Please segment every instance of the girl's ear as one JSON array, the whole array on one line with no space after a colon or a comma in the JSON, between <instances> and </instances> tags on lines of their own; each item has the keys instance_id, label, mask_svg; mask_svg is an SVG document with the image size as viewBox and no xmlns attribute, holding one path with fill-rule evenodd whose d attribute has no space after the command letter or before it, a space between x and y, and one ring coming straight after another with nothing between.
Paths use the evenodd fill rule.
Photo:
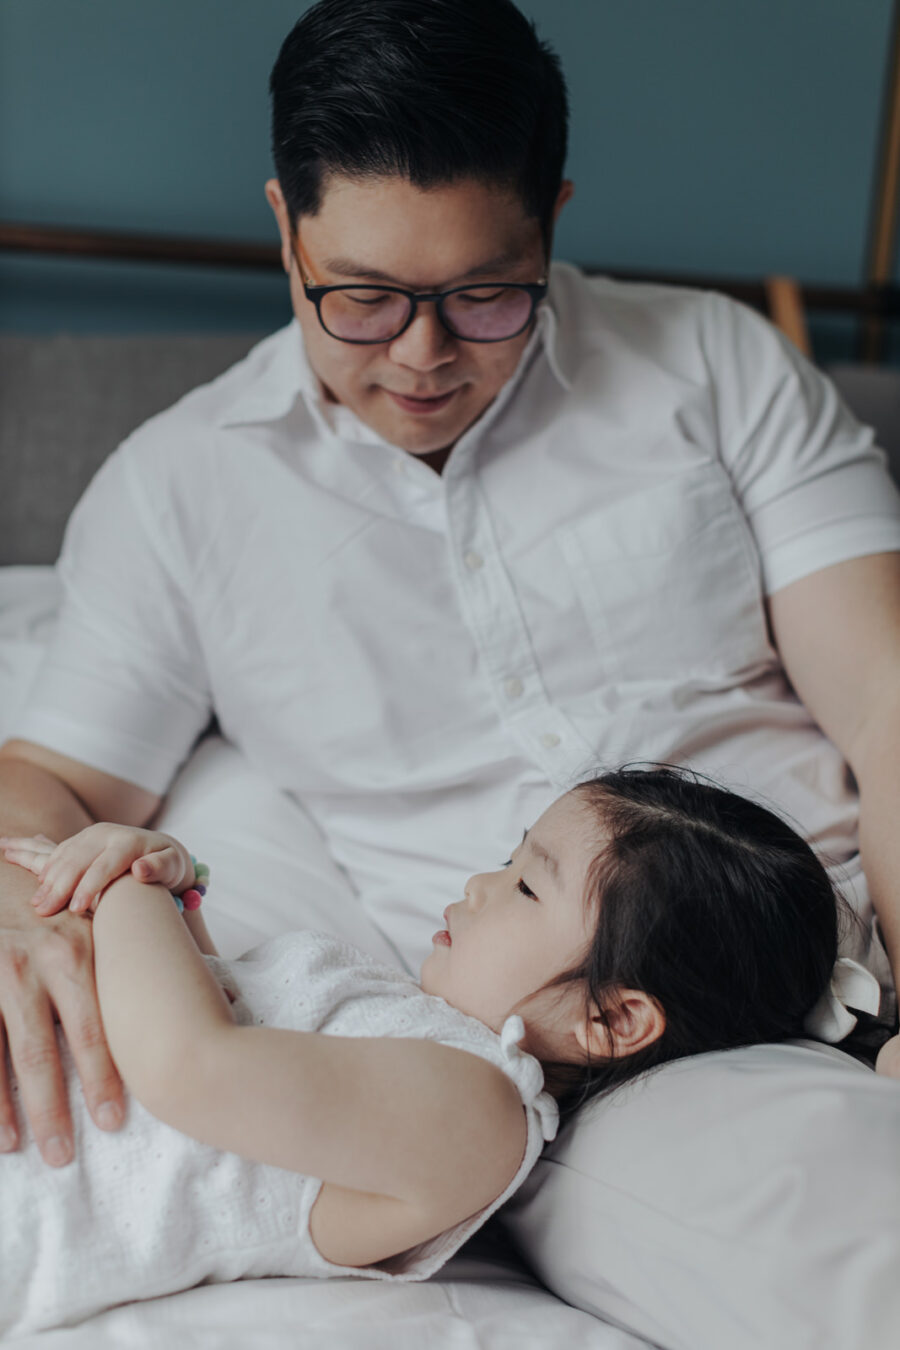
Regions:
<instances>
[{"instance_id":1,"label":"girl's ear","mask_svg":"<svg viewBox=\"0 0 900 1350\"><path fill-rule=\"evenodd\" d=\"M594 1059L624 1058L645 1049L657 1041L665 1031L666 1021L664 1012L658 1001L640 990L621 989L613 994L605 1009L605 1019L598 1014L575 1026L575 1035L581 1048Z\"/></svg>"}]
</instances>

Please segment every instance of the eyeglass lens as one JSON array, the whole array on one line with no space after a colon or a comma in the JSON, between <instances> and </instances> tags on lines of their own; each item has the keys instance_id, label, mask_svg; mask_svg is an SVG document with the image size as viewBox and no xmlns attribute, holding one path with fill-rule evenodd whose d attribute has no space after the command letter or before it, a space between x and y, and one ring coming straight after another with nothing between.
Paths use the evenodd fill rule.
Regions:
<instances>
[{"instance_id":1,"label":"eyeglass lens","mask_svg":"<svg viewBox=\"0 0 900 1350\"><path fill-rule=\"evenodd\" d=\"M445 322L458 337L473 340L500 340L514 335L525 327L531 316L532 301L528 292L511 287L475 286L467 290L452 293L442 302ZM395 292L361 288L328 292L321 299L321 318L328 331L338 338L359 341L388 341L404 328L409 317L411 302L406 296Z\"/></svg>"}]
</instances>

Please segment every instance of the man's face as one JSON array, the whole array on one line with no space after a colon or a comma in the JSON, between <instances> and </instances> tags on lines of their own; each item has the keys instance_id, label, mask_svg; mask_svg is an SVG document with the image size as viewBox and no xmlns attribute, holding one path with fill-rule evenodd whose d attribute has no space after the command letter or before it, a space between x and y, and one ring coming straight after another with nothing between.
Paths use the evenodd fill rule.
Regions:
<instances>
[{"instance_id":1,"label":"man's face","mask_svg":"<svg viewBox=\"0 0 900 1350\"><path fill-rule=\"evenodd\" d=\"M545 277L546 265L539 221L527 215L517 195L468 180L424 191L401 177L355 180L335 175L325 185L320 212L298 219L296 237L310 284L393 284L413 291L436 292L473 281L537 282ZM420 305L413 323L395 340L371 345L348 344L331 337L319 324L314 304L306 298L291 244L286 210L277 180L270 180L265 189L281 229L284 264L289 269L293 308L302 329L308 360L330 399L346 406L387 441L417 456L448 448L478 419L513 373L533 329L505 341L483 344L459 340L442 327L434 303ZM408 407L394 396L438 400L437 406Z\"/></svg>"}]
</instances>

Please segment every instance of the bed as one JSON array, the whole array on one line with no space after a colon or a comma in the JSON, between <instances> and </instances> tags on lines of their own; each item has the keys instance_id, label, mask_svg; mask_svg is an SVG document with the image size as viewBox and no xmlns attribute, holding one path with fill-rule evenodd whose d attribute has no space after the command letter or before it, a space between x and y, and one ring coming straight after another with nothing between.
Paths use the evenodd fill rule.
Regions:
<instances>
[{"instance_id":1,"label":"bed","mask_svg":"<svg viewBox=\"0 0 900 1350\"><path fill-rule=\"evenodd\" d=\"M547 1350L633 1350L648 1345L670 1350L822 1350L889 1350L900 1335L900 1085L878 1078L836 1050L800 1043L732 1052L664 1070L653 1089L626 1094L617 1107L561 1136L529 1179L516 1212L486 1226L433 1280L416 1285L272 1278L197 1288L165 1298L123 1305L76 1326L19 1339L16 1344L42 1350L102 1350L104 1346L326 1347L457 1350L539 1346ZM53 567L65 518L95 470L128 430L244 355L258 334L205 337L0 337L0 742L27 690L53 628L60 595ZM379 935L366 930L325 850L320 848L315 901L298 912L297 837L307 826L295 803L266 783L212 724L179 775L157 821L215 864L216 886L207 909L209 928L223 955L232 956L303 921L376 949ZM896 388L878 391L896 413Z\"/></svg>"}]
</instances>

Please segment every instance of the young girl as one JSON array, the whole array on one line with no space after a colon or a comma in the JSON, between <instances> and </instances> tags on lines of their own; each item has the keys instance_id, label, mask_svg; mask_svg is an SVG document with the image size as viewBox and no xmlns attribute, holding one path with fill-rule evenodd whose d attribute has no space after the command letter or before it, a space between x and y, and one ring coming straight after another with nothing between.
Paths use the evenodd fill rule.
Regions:
<instances>
[{"instance_id":1,"label":"young girl","mask_svg":"<svg viewBox=\"0 0 900 1350\"><path fill-rule=\"evenodd\" d=\"M815 854L789 826L764 808L668 766L610 772L577 786L548 807L500 869L474 876L448 909L417 983L330 936L302 932L266 942L233 962L218 959L189 896L183 918L171 897L197 880L191 855L169 835L112 825L95 825L57 847L44 838L2 840L5 856L33 870L59 905L71 897L92 913L97 992L110 1048L130 1095L127 1125L113 1135L92 1128L64 1040L61 1044L74 1115L75 1160L52 1171L32 1143L0 1159L0 1330L25 1332L83 1318L115 1303L173 1292L199 1283L267 1275L423 1279L434 1273L522 1183L558 1124L589 1098L669 1060L706 1051L805 1036L809 1012L827 995L837 953L838 900Z\"/></svg>"}]
</instances>

